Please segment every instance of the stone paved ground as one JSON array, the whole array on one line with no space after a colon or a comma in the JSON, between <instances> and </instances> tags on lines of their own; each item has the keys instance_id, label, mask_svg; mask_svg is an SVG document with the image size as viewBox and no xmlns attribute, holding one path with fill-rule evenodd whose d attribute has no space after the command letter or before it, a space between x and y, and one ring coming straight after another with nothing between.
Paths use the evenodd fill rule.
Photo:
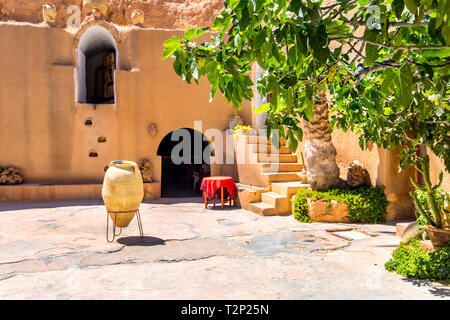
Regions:
<instances>
[{"instance_id":1,"label":"stone paved ground","mask_svg":"<svg viewBox=\"0 0 450 320\"><path fill-rule=\"evenodd\" d=\"M0 205L0 299L450 299L450 287L426 281L411 281L384 270L383 266L399 242L394 225L351 225L372 234L370 238L350 241L331 235L326 229L344 229L348 224L299 223L292 217L262 217L242 209L218 208L205 210L199 199L178 199L173 201L164 200L141 204L141 210L145 238L139 239L136 219L122 233L116 243L108 244L105 239L106 214L101 202L71 202Z\"/></svg>"}]
</instances>

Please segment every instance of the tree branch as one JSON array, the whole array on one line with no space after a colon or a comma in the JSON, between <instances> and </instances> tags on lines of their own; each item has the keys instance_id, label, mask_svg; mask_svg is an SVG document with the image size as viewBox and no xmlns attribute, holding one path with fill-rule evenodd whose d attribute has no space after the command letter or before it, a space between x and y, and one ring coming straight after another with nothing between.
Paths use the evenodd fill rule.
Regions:
<instances>
[{"instance_id":1,"label":"tree branch","mask_svg":"<svg viewBox=\"0 0 450 320\"><path fill-rule=\"evenodd\" d=\"M450 124L446 121L425 121L426 124L443 124L449 126Z\"/></svg>"},{"instance_id":2,"label":"tree branch","mask_svg":"<svg viewBox=\"0 0 450 320\"><path fill-rule=\"evenodd\" d=\"M352 1L348 0L348 1L337 2L337 3L324 7L319 8L322 10L328 9L322 15L322 17L324 17L335 7L341 5L343 5L343 7L338 10L335 14L332 19L333 19L347 8L347 7L357 3L360 0L356 0Z\"/></svg>"},{"instance_id":3,"label":"tree branch","mask_svg":"<svg viewBox=\"0 0 450 320\"><path fill-rule=\"evenodd\" d=\"M350 5L357 3L360 0L352 0L354 1L346 0L348 1L337 2L333 4L327 6L321 7L320 8L321 10L325 10L332 9L337 6L344 4L348 4L346 3L350 1Z\"/></svg>"},{"instance_id":4,"label":"tree branch","mask_svg":"<svg viewBox=\"0 0 450 320\"><path fill-rule=\"evenodd\" d=\"M344 37L330 38L330 40L346 40L350 39L357 40L361 40L373 45L379 46L384 48L398 50L417 50L438 49L449 49L450 47L450 46L393 46L380 43L362 38L363 37L348 36Z\"/></svg>"},{"instance_id":5,"label":"tree branch","mask_svg":"<svg viewBox=\"0 0 450 320\"><path fill-rule=\"evenodd\" d=\"M351 48L353 50L349 50L349 52L354 51L355 51L355 53L364 59L366 59L366 57L351 44L351 42L348 43L348 44ZM356 41L355 46L357 43Z\"/></svg>"},{"instance_id":6,"label":"tree branch","mask_svg":"<svg viewBox=\"0 0 450 320\"><path fill-rule=\"evenodd\" d=\"M362 41L362 43L359 50L361 53L362 51L363 50L365 45L365 41ZM350 64L352 64L357 60L358 56L356 54L355 56L352 60ZM355 44L356 46L356 43Z\"/></svg>"},{"instance_id":7,"label":"tree branch","mask_svg":"<svg viewBox=\"0 0 450 320\"><path fill-rule=\"evenodd\" d=\"M424 26L426 26L430 23L427 21L422 21L417 24L413 23L401 22L389 22L389 26L392 27L398 27L396 28L407 27Z\"/></svg>"},{"instance_id":8,"label":"tree branch","mask_svg":"<svg viewBox=\"0 0 450 320\"><path fill-rule=\"evenodd\" d=\"M358 65L358 67L355 72L355 76L358 80L359 79L363 76L377 71L389 68L399 68L402 66L395 64L390 63L393 61L389 60L386 60L381 63L375 62L373 68L365 67L362 64Z\"/></svg>"},{"instance_id":9,"label":"tree branch","mask_svg":"<svg viewBox=\"0 0 450 320\"><path fill-rule=\"evenodd\" d=\"M389 22L389 27L399 28L406 27L426 26L428 26L429 22L425 20L417 24L405 22ZM359 26L365 26L367 22L363 21L362 21L357 24ZM353 25L351 19L351 21L344 22L343 24L349 25Z\"/></svg>"},{"instance_id":10,"label":"tree branch","mask_svg":"<svg viewBox=\"0 0 450 320\"><path fill-rule=\"evenodd\" d=\"M445 64L436 65L432 65L425 63L419 63L414 61L410 59L405 59L409 62L420 66L427 66L433 68L441 67L445 66L450 65L450 62L444 63Z\"/></svg>"},{"instance_id":11,"label":"tree branch","mask_svg":"<svg viewBox=\"0 0 450 320\"><path fill-rule=\"evenodd\" d=\"M374 0L371 0L369 4L366 6L365 7L356 17L349 21L350 23L350 24L359 19L369 7L373 4Z\"/></svg>"}]
</instances>

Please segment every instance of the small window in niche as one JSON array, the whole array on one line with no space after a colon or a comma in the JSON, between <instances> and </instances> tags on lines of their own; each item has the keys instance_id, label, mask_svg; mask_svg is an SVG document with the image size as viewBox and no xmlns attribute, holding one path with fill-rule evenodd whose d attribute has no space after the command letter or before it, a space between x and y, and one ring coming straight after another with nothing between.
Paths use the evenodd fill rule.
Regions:
<instances>
[{"instance_id":1,"label":"small window in niche","mask_svg":"<svg viewBox=\"0 0 450 320\"><path fill-rule=\"evenodd\" d=\"M115 104L115 70L117 67L118 52L116 42L114 37L106 28L99 26L92 26L83 33L80 39L77 50L78 62L76 70L77 81L75 86L76 98L79 103L98 104Z\"/></svg>"},{"instance_id":2,"label":"small window in niche","mask_svg":"<svg viewBox=\"0 0 450 320\"><path fill-rule=\"evenodd\" d=\"M89 55L86 55L86 93L87 103L100 104L114 103L115 99L114 94L114 81L115 59L115 52L113 48L111 51L105 51L97 53L95 52Z\"/></svg>"}]
</instances>

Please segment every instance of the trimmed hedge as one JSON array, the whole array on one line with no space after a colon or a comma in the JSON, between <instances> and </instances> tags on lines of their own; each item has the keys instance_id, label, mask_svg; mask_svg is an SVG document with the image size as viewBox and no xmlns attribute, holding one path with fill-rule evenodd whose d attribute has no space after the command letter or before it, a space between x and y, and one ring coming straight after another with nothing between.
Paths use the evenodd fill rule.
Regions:
<instances>
[{"instance_id":1,"label":"trimmed hedge","mask_svg":"<svg viewBox=\"0 0 450 320\"><path fill-rule=\"evenodd\" d=\"M366 223L380 223L385 221L386 209L388 203L384 191L384 187L372 187L364 186L357 188L333 188L326 191L315 191L307 189L299 189L295 197L293 204L293 214L296 219L302 222L312 222L308 213L307 197L314 201L323 200L329 202L333 200L346 203L349 208L349 218L351 222Z\"/></svg>"},{"instance_id":2,"label":"trimmed hedge","mask_svg":"<svg viewBox=\"0 0 450 320\"><path fill-rule=\"evenodd\" d=\"M450 283L450 244L443 248L432 252L420 249L419 244L420 240L416 238L411 240L406 244L402 244L392 252L392 259L385 263L385 269L391 272L395 272L407 278L426 279L435 281L439 279Z\"/></svg>"}]
</instances>

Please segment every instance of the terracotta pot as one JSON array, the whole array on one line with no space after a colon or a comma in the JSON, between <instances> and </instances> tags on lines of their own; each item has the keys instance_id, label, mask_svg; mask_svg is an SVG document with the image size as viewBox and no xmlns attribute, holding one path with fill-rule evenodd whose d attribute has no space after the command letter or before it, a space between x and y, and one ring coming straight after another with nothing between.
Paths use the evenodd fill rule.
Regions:
<instances>
[{"instance_id":1,"label":"terracotta pot","mask_svg":"<svg viewBox=\"0 0 450 320\"><path fill-rule=\"evenodd\" d=\"M443 247L447 245L450 241L450 230L446 229L442 229L436 228L430 225L425 226L425 230L431 241L434 247Z\"/></svg>"},{"instance_id":2,"label":"terracotta pot","mask_svg":"<svg viewBox=\"0 0 450 320\"><path fill-rule=\"evenodd\" d=\"M138 209L144 195L142 176L136 162L118 160L110 163L104 178L102 193L102 197L108 212L113 222L116 226L122 228L128 226Z\"/></svg>"}]
</instances>

